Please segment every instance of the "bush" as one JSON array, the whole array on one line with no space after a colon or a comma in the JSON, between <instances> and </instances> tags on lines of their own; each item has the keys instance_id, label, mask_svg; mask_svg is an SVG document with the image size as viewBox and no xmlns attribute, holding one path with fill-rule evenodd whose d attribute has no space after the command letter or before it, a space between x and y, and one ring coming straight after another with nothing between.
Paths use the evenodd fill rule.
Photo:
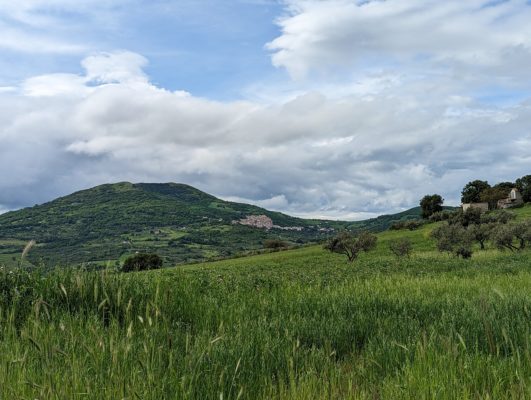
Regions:
<instances>
[{"instance_id":1,"label":"bush","mask_svg":"<svg viewBox=\"0 0 531 400\"><path fill-rule=\"evenodd\" d=\"M472 250L468 248L460 247L462 248L458 248L455 254L459 257L459 256L463 258L464 259L470 259L472 256Z\"/></svg>"},{"instance_id":2,"label":"bush","mask_svg":"<svg viewBox=\"0 0 531 400\"><path fill-rule=\"evenodd\" d=\"M494 230L492 234L492 242L501 250L508 249L512 251L522 251L526 246L526 244L531 242L531 220L527 220L522 222L514 224L498 225Z\"/></svg>"},{"instance_id":3,"label":"bush","mask_svg":"<svg viewBox=\"0 0 531 400\"><path fill-rule=\"evenodd\" d=\"M491 236L493 230L498 225L494 223L481 223L483 224L469 226L468 229L472 237L476 241L480 244L480 247L483 251L485 248L485 242L489 240Z\"/></svg>"},{"instance_id":4,"label":"bush","mask_svg":"<svg viewBox=\"0 0 531 400\"><path fill-rule=\"evenodd\" d=\"M429 218L430 222L436 222L445 221L449 220L454 213L455 212L445 211L440 211L432 214Z\"/></svg>"},{"instance_id":5,"label":"bush","mask_svg":"<svg viewBox=\"0 0 531 400\"><path fill-rule=\"evenodd\" d=\"M389 228L391 230L400 230L407 229L411 231L415 230L421 227L425 222L421 220L408 220L404 221L399 221L393 222Z\"/></svg>"},{"instance_id":6,"label":"bush","mask_svg":"<svg viewBox=\"0 0 531 400\"><path fill-rule=\"evenodd\" d=\"M141 253L133 256L128 257L124 262L121 269L122 272L127 272L148 270L157 269L161 268L163 264L162 258L156 254L145 254Z\"/></svg>"},{"instance_id":7,"label":"bush","mask_svg":"<svg viewBox=\"0 0 531 400\"><path fill-rule=\"evenodd\" d=\"M353 262L358 256L361 251L368 252L376 247L377 237L369 232L361 232L358 236L354 236L349 232L344 231L340 233L335 237L329 240L327 244L323 247L328 251L346 255L349 262Z\"/></svg>"},{"instance_id":8,"label":"bush","mask_svg":"<svg viewBox=\"0 0 531 400\"><path fill-rule=\"evenodd\" d=\"M401 221L395 221L397 222L392 222L389 228L389 230L400 230L404 228L403 222Z\"/></svg>"},{"instance_id":9,"label":"bush","mask_svg":"<svg viewBox=\"0 0 531 400\"><path fill-rule=\"evenodd\" d=\"M506 224L512 220L516 217L514 213L504 210L499 210L497 211L490 211L486 213L481 216L481 223L495 223Z\"/></svg>"},{"instance_id":10,"label":"bush","mask_svg":"<svg viewBox=\"0 0 531 400\"><path fill-rule=\"evenodd\" d=\"M431 235L437 242L437 249L442 252L447 252L456 256L466 258L470 258L472 254L472 244L473 238L470 232L459 224L455 224L451 225L443 225L432 231Z\"/></svg>"},{"instance_id":11,"label":"bush","mask_svg":"<svg viewBox=\"0 0 531 400\"><path fill-rule=\"evenodd\" d=\"M31 272L27 269L19 267L15 268L10 268L0 265L0 310L5 310L11 308L16 312L13 315L15 322L18 326L24 316L30 313L33 303L39 296L40 285L42 281L38 270Z\"/></svg>"},{"instance_id":12,"label":"bush","mask_svg":"<svg viewBox=\"0 0 531 400\"><path fill-rule=\"evenodd\" d=\"M476 224L480 224L481 222L483 211L480 209L475 207L471 207L464 212L461 210L457 212L452 214L448 220L448 224L453 225L460 225L464 227L468 227L469 225Z\"/></svg>"},{"instance_id":13,"label":"bush","mask_svg":"<svg viewBox=\"0 0 531 400\"><path fill-rule=\"evenodd\" d=\"M279 239L269 239L264 241L264 248L269 249L280 249L289 247L288 243L285 242Z\"/></svg>"},{"instance_id":14,"label":"bush","mask_svg":"<svg viewBox=\"0 0 531 400\"><path fill-rule=\"evenodd\" d=\"M408 238L401 238L399 239L390 241L389 244L389 248L394 255L398 258L405 257L409 257L412 251L412 243L410 239Z\"/></svg>"}]
</instances>

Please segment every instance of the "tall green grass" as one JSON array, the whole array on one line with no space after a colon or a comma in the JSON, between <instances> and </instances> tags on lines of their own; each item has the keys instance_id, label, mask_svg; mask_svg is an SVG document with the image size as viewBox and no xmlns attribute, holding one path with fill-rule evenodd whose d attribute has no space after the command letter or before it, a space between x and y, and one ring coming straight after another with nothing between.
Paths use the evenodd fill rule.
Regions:
<instances>
[{"instance_id":1,"label":"tall green grass","mask_svg":"<svg viewBox=\"0 0 531 400\"><path fill-rule=\"evenodd\" d=\"M119 275L111 272L58 271L47 273L0 270L0 399L286 399L420 399L424 398L519 399L531 398L531 272L530 253L511 254L492 251L477 254L468 262L432 252L422 230L414 234L416 246L425 250L408 260L396 260L385 250L385 234L377 253L364 255L352 266L336 254L328 254L318 247L154 272Z\"/></svg>"}]
</instances>

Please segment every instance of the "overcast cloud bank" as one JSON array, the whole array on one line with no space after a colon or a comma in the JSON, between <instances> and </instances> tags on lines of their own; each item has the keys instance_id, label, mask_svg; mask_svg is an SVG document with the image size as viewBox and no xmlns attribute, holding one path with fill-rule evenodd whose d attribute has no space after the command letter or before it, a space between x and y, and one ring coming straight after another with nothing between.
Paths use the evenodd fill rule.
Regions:
<instances>
[{"instance_id":1,"label":"overcast cloud bank","mask_svg":"<svg viewBox=\"0 0 531 400\"><path fill-rule=\"evenodd\" d=\"M81 60L84 74L59 73L30 77L16 87L0 88L0 210L30 205L97 184L120 181L173 181L187 183L224 198L245 201L300 216L345 219L361 219L414 206L424 194L438 192L454 205L458 203L460 189L469 179L510 180L531 172L531 103L529 93L531 50L531 8L524 0L495 3L483 1L378 1L362 4L353 0L308 1L287 1L285 15L277 21L282 34L267 45L275 67L287 69L295 81L269 84L267 100L258 93L240 101L214 101L182 91L170 91L153 84L145 71L148 61L144 56L128 51L94 53Z\"/></svg>"}]
</instances>

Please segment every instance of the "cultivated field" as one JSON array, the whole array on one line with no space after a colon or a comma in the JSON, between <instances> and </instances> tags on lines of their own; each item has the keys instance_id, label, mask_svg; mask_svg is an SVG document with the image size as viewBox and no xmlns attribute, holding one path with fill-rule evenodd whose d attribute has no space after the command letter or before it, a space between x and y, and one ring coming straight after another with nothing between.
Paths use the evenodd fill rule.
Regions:
<instances>
[{"instance_id":1,"label":"cultivated field","mask_svg":"<svg viewBox=\"0 0 531 400\"><path fill-rule=\"evenodd\" d=\"M206 264L199 264L152 272L120 274L114 272L94 273L65 271L49 274L19 272L3 268L0 274L0 399L315 399L520 399L531 398L531 252L509 253L491 249L475 252L472 260L463 260L438 253L429 235L434 223L415 231L386 232L379 235L378 249L349 265L343 257L314 247ZM404 235L413 239L415 252L410 259L397 260L388 250L387 241ZM530 206L517 211L520 218L531 217Z\"/></svg>"}]
</instances>

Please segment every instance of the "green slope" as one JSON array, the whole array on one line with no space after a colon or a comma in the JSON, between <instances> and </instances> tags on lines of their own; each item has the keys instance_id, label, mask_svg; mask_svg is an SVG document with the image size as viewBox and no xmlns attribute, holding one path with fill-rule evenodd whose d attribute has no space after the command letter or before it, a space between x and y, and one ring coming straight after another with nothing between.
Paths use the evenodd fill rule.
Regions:
<instances>
[{"instance_id":1,"label":"green slope","mask_svg":"<svg viewBox=\"0 0 531 400\"><path fill-rule=\"evenodd\" d=\"M262 248L264 239L279 238L291 244L301 244L319 241L330 235L330 229L368 229L378 231L386 229L394 220L418 218L419 208L413 209L396 215L384 216L362 222L347 222L306 220L267 210L251 205L224 201L187 185L171 183L163 184L134 184L125 182L98 186L72 194L41 205L0 215L0 261L11 263L16 261L25 244L30 240L36 240L38 244L30 251L28 260L34 263L52 264L103 263L109 260L115 261L135 252L156 252L163 256L168 264L231 256ZM274 224L283 227L303 227L301 231L273 229L269 231L231 223L249 215L265 215L271 218Z\"/></svg>"},{"instance_id":2,"label":"green slope","mask_svg":"<svg viewBox=\"0 0 531 400\"><path fill-rule=\"evenodd\" d=\"M0 381L0 399L62 398L113 399L119 398L166 399L235 399L246 400L375 399L390 400L431 399L531 399L531 268L530 261L531 249L514 253L494 250L478 251L467 261L436 252L428 233L438 224L429 224L416 231L391 231L380 233L376 251L362 254L354 264L347 263L345 257L324 251L319 245L302 249L124 275L110 271L91 273L60 269L52 273L28 275L17 269L8 272L0 268ZM416 248L411 258L397 260L387 249L388 240L408 236ZM531 205L514 211L520 219L531 218ZM26 296L16 296L23 289Z\"/></svg>"}]
</instances>

